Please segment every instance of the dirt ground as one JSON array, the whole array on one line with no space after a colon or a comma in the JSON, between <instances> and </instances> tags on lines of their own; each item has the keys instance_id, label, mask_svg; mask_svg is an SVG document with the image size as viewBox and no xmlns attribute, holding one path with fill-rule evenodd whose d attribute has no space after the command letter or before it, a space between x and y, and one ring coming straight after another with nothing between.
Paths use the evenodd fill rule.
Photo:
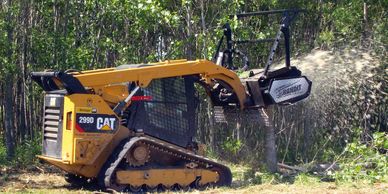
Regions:
<instances>
[{"instance_id":1,"label":"dirt ground","mask_svg":"<svg viewBox=\"0 0 388 194\"><path fill-rule=\"evenodd\" d=\"M388 184L385 183L369 185L371 184L360 184L338 185L334 183L328 183L324 182L314 183L308 182L304 183L284 184L274 184L268 183L250 186L238 186L235 180L231 188L222 188L208 189L204 191L199 191L195 190L188 193L209 193L213 194L218 193L244 193L248 194L255 193L264 193L268 194L275 193L317 193L321 194L326 193L337 193L342 194L353 193L357 194L366 193L370 194L377 193L388 193ZM106 193L96 188L81 188L73 187L67 183L63 177L63 174L59 172L38 172L24 171L18 172L14 171L1 174L0 179L0 192L3 193ZM175 192L167 192L171 194Z\"/></svg>"}]
</instances>

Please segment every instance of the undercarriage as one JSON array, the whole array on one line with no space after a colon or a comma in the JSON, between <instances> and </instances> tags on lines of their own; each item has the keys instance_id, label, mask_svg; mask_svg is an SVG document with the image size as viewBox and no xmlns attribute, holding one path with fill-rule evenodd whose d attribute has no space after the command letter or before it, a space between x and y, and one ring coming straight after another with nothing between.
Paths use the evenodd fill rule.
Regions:
<instances>
[{"instance_id":1,"label":"undercarriage","mask_svg":"<svg viewBox=\"0 0 388 194\"><path fill-rule=\"evenodd\" d=\"M173 190L174 191L187 191L191 189L196 189L201 190L209 187L220 186L230 186L232 179L232 175L229 168L208 158L199 155L192 151L188 150L146 135L142 135L123 140L115 150L102 168L97 178L89 180L85 177L69 174L66 176L66 180L75 186L84 186L97 181L102 188L108 188L116 191L131 192L149 192Z\"/></svg>"}]
</instances>

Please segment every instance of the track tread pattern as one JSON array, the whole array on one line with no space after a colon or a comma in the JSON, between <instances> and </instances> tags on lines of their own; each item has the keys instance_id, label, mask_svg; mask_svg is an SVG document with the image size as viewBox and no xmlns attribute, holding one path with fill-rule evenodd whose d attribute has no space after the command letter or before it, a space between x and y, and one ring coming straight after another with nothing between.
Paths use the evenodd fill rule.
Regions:
<instances>
[{"instance_id":1,"label":"track tread pattern","mask_svg":"<svg viewBox=\"0 0 388 194\"><path fill-rule=\"evenodd\" d=\"M119 164L133 144L143 138L136 137L134 137L130 139L125 139L120 142L118 146L117 145L113 153L105 163L101 169L99 174L98 177L98 182L100 186L105 187L110 187L111 185L111 179L114 172Z\"/></svg>"},{"instance_id":2,"label":"track tread pattern","mask_svg":"<svg viewBox=\"0 0 388 194\"><path fill-rule=\"evenodd\" d=\"M125 139L117 146L112 154L101 169L98 178L99 185L105 188L111 188L116 190L125 189L123 188L117 188L114 182L112 183L114 173L122 160L125 156L129 149L137 142L141 141L160 151L172 156L178 157L184 160L199 163L205 166L215 170L220 174L220 180L215 184L218 186L229 186L232 181L232 176L231 172L229 168L208 158L197 155L193 153L187 151L177 146L164 143L163 141L158 139L146 136L147 137L133 137L129 139Z\"/></svg>"}]
</instances>

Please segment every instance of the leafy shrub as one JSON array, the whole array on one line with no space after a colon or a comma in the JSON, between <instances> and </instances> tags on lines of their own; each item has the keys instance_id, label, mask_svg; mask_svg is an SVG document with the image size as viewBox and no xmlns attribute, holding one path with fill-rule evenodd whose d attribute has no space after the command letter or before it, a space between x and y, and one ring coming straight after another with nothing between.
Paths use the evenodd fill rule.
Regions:
<instances>
[{"instance_id":1,"label":"leafy shrub","mask_svg":"<svg viewBox=\"0 0 388 194\"><path fill-rule=\"evenodd\" d=\"M322 32L321 32L317 40L317 41L319 44L320 45L325 45L328 49L331 45L332 47L333 42L335 39L334 33L331 31L326 30Z\"/></svg>"},{"instance_id":2,"label":"leafy shrub","mask_svg":"<svg viewBox=\"0 0 388 194\"><path fill-rule=\"evenodd\" d=\"M228 152L229 152L235 155L240 150L242 146L242 142L239 140L232 137L227 137L227 139L223 142L222 147L222 148Z\"/></svg>"},{"instance_id":3,"label":"leafy shrub","mask_svg":"<svg viewBox=\"0 0 388 194\"><path fill-rule=\"evenodd\" d=\"M341 165L341 170L335 173L334 176L338 182L343 182L364 181L368 183L383 182L387 182L388 180L388 134L384 132L379 132L372 135L374 139L370 145L365 144L360 142L349 143L345 149L344 155L342 161L340 161Z\"/></svg>"},{"instance_id":4,"label":"leafy shrub","mask_svg":"<svg viewBox=\"0 0 388 194\"><path fill-rule=\"evenodd\" d=\"M6 150L3 139L0 138L0 165L5 165L7 162L7 155Z\"/></svg>"},{"instance_id":5,"label":"leafy shrub","mask_svg":"<svg viewBox=\"0 0 388 194\"><path fill-rule=\"evenodd\" d=\"M263 176L259 176L257 172L253 169L251 168L244 171L243 176L243 181L247 184L251 185L260 184L263 182L262 177Z\"/></svg>"},{"instance_id":6,"label":"leafy shrub","mask_svg":"<svg viewBox=\"0 0 388 194\"><path fill-rule=\"evenodd\" d=\"M38 161L36 155L40 154L41 150L41 139L39 138L35 138L32 140L26 140L20 145L16 147L14 160L12 161L13 165L20 167L25 167L29 165L36 164Z\"/></svg>"}]
</instances>

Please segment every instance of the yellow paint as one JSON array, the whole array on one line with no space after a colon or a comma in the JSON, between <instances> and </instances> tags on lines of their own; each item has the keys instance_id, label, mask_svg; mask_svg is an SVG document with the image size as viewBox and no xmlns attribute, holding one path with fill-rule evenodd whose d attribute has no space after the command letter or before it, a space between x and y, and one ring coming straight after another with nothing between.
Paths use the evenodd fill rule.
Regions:
<instances>
[{"instance_id":1,"label":"yellow paint","mask_svg":"<svg viewBox=\"0 0 388 194\"><path fill-rule=\"evenodd\" d=\"M187 186L191 183L195 181L197 177L201 177L200 185L204 185L208 183L215 183L219 180L219 176L217 172L205 169L151 169L147 170L130 170L126 171L122 170L116 172L117 182L120 184L129 184L133 186L141 186L145 184L151 187L155 187L159 184L162 184L168 187L172 186L177 183L183 186Z\"/></svg>"},{"instance_id":2,"label":"yellow paint","mask_svg":"<svg viewBox=\"0 0 388 194\"><path fill-rule=\"evenodd\" d=\"M136 82L141 87L147 87L153 79L157 79L190 75L198 75L209 85L214 84L214 80L220 80L227 84L236 94L239 100L240 108L243 109L246 98L246 94L245 89L238 76L232 71L217 65L210 61L204 60L189 61L183 60L176 60L174 61L167 61L159 63L154 63L154 66L149 66L138 68L121 69L119 70L111 68L98 70L99 71L86 71L81 74L77 73L73 75L86 87L90 87L102 95L105 100L111 103L118 102L118 100L124 98L118 98L120 92L120 88L110 88L110 85L115 85L126 82ZM105 94L104 90L109 90L114 95ZM109 89L104 88L108 86ZM128 93L121 93L125 95Z\"/></svg>"},{"instance_id":3,"label":"yellow paint","mask_svg":"<svg viewBox=\"0 0 388 194\"><path fill-rule=\"evenodd\" d=\"M65 115L63 118L63 129L64 129L62 133L62 160L71 164L73 163L73 142L74 134L75 118L75 114L72 114L72 125L70 126L70 130L66 129L67 119ZM74 112L75 108L75 104L70 97L71 96L65 96L64 99L64 113L71 112L75 113Z\"/></svg>"},{"instance_id":4,"label":"yellow paint","mask_svg":"<svg viewBox=\"0 0 388 194\"><path fill-rule=\"evenodd\" d=\"M113 130L107 125L105 125L101 127L101 130Z\"/></svg>"},{"instance_id":5,"label":"yellow paint","mask_svg":"<svg viewBox=\"0 0 388 194\"><path fill-rule=\"evenodd\" d=\"M99 93L106 102L114 104L114 105L123 100L129 95L128 90L128 84L121 84L113 85L109 84L109 85L104 86L97 89L99 92Z\"/></svg>"},{"instance_id":6,"label":"yellow paint","mask_svg":"<svg viewBox=\"0 0 388 194\"><path fill-rule=\"evenodd\" d=\"M92 113L93 109L92 107L76 107L76 112L79 113Z\"/></svg>"},{"instance_id":7,"label":"yellow paint","mask_svg":"<svg viewBox=\"0 0 388 194\"><path fill-rule=\"evenodd\" d=\"M78 132L75 128L75 114L72 114L72 125L70 126L70 130L66 130L67 117L64 115L63 120L62 149L62 160L60 160L53 158L42 156L40 158L68 172L74 173L88 177L96 177L100 169L103 164L120 141L129 136L130 130L123 126L120 126L118 130L113 133L84 133ZM94 107L98 111L97 114L104 114L115 115L112 110L99 95L85 94L75 94L64 97L64 114L68 112L73 112L82 110L93 110Z\"/></svg>"}]
</instances>

